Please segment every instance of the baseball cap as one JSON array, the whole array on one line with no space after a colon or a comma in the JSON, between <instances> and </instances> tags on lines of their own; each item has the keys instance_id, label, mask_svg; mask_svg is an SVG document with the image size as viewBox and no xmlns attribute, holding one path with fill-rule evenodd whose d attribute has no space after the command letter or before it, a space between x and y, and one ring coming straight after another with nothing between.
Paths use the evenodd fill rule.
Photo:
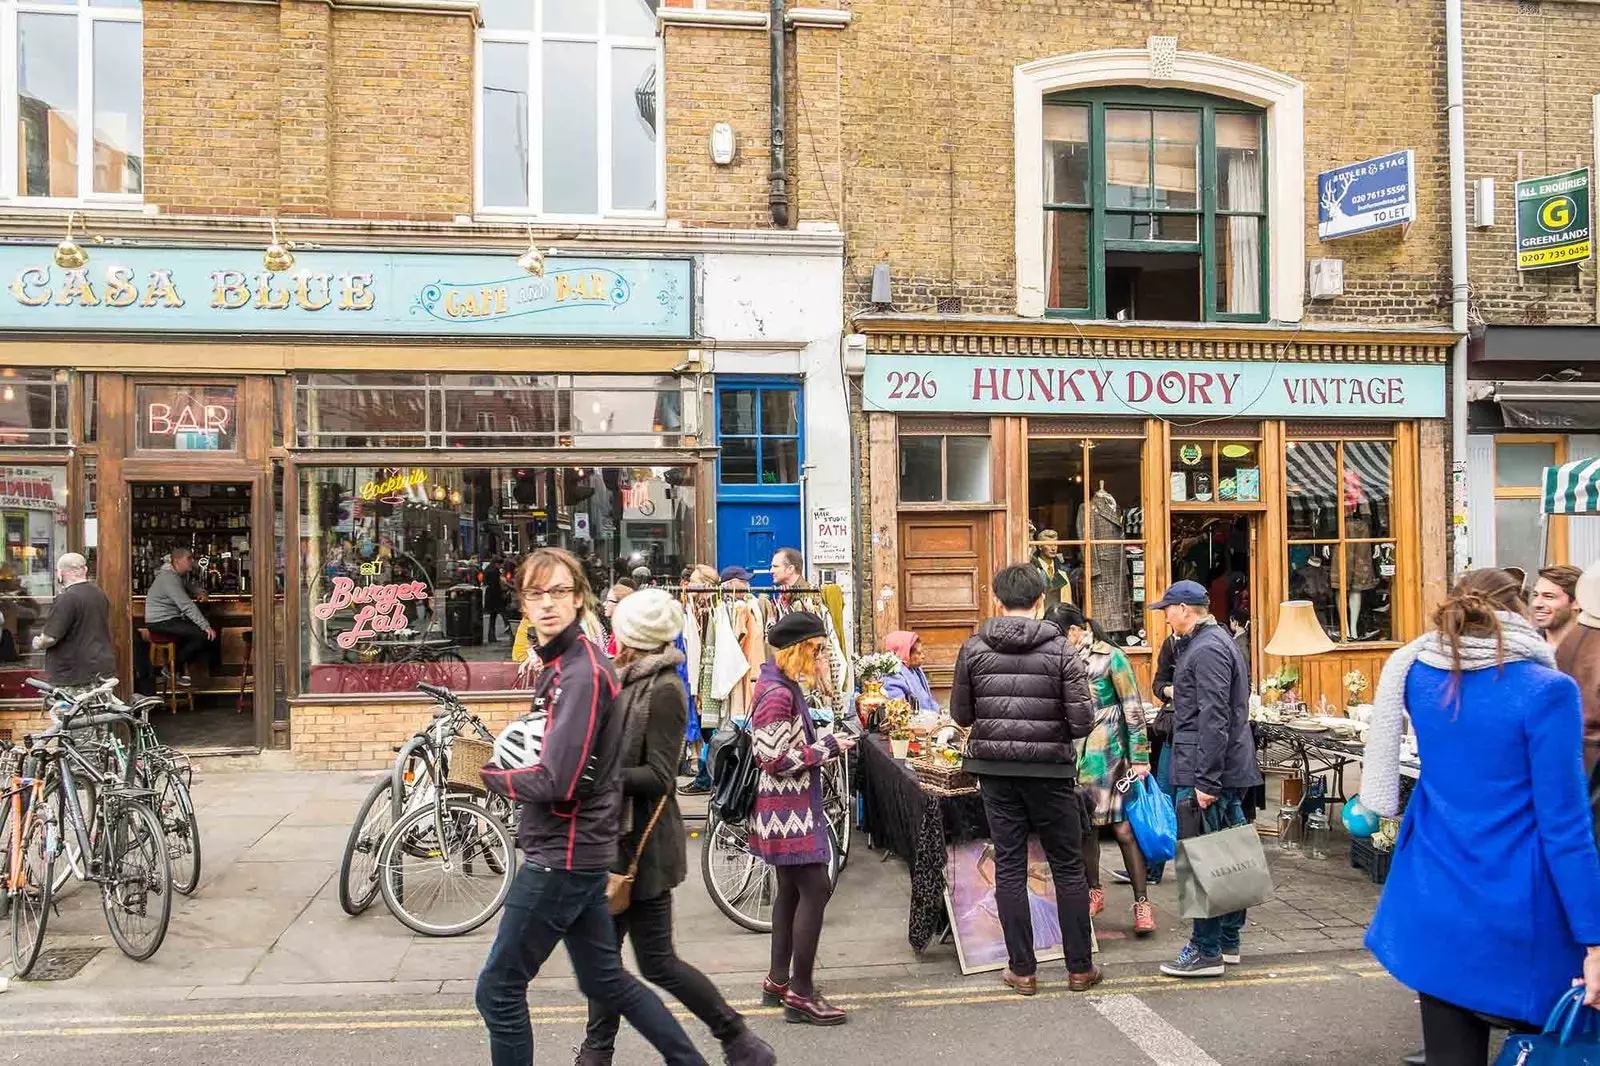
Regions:
<instances>
[{"instance_id":1,"label":"baseball cap","mask_svg":"<svg viewBox=\"0 0 1600 1066\"><path fill-rule=\"evenodd\" d=\"M750 581L752 577L751 573L746 569L741 566L735 565L730 565L722 570L720 574L720 579L724 582L737 580L740 581Z\"/></svg>"},{"instance_id":2,"label":"baseball cap","mask_svg":"<svg viewBox=\"0 0 1600 1066\"><path fill-rule=\"evenodd\" d=\"M1204 586L1195 581L1185 580L1172 584L1161 599L1149 605L1149 609L1154 610L1181 604L1196 606L1209 606L1210 596Z\"/></svg>"}]
</instances>

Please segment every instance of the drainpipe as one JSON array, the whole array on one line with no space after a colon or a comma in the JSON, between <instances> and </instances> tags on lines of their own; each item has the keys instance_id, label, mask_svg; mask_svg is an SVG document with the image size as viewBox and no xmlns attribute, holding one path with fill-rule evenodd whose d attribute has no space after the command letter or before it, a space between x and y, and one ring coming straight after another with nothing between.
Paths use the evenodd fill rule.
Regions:
<instances>
[{"instance_id":1,"label":"drainpipe","mask_svg":"<svg viewBox=\"0 0 1600 1066\"><path fill-rule=\"evenodd\" d=\"M1450 207L1451 291L1451 328L1460 335L1452 354L1451 373L1452 394L1451 421L1453 524L1454 535L1453 568L1457 577L1468 566L1467 506L1465 481L1467 446L1467 387L1468 274L1465 159L1462 0L1446 0L1447 98Z\"/></svg>"},{"instance_id":2,"label":"drainpipe","mask_svg":"<svg viewBox=\"0 0 1600 1066\"><path fill-rule=\"evenodd\" d=\"M786 179L785 88L786 57L785 0L770 0L769 17L770 127L771 131L769 208L774 226L787 229L790 222L790 205Z\"/></svg>"}]
</instances>

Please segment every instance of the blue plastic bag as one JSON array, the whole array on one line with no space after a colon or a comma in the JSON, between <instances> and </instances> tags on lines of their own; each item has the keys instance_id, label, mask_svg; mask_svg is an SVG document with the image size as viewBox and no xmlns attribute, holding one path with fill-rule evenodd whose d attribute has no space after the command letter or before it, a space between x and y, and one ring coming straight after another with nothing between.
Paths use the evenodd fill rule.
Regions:
<instances>
[{"instance_id":1,"label":"blue plastic bag","mask_svg":"<svg viewBox=\"0 0 1600 1066\"><path fill-rule=\"evenodd\" d=\"M1150 775L1136 777L1124 786L1126 794L1124 810L1147 864L1163 863L1175 858L1177 843L1177 816L1172 800L1160 789Z\"/></svg>"},{"instance_id":2,"label":"blue plastic bag","mask_svg":"<svg viewBox=\"0 0 1600 1066\"><path fill-rule=\"evenodd\" d=\"M1600 1012L1583 1006L1584 987L1579 986L1568 991L1557 1004L1550 1016L1542 1034L1526 1035L1513 1034L1507 1038L1495 1066L1600 1066Z\"/></svg>"}]
</instances>

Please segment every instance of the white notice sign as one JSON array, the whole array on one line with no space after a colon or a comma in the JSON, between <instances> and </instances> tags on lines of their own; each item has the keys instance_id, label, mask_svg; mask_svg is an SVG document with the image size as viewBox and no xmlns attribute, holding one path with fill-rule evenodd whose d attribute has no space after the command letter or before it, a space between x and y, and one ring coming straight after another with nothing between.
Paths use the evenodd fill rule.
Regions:
<instances>
[{"instance_id":1,"label":"white notice sign","mask_svg":"<svg viewBox=\"0 0 1600 1066\"><path fill-rule=\"evenodd\" d=\"M851 548L848 515L843 509L814 507L811 514L812 530L810 562L817 565L851 564L853 555Z\"/></svg>"}]
</instances>

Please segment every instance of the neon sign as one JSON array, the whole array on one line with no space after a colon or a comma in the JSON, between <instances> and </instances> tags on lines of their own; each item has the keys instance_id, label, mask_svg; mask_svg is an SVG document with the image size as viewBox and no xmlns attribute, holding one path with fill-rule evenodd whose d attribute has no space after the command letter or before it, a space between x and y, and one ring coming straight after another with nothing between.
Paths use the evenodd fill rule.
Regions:
<instances>
[{"instance_id":1,"label":"neon sign","mask_svg":"<svg viewBox=\"0 0 1600 1066\"><path fill-rule=\"evenodd\" d=\"M405 492L425 484L428 479L426 471L418 467L405 472L397 471L390 476L365 482L357 490L361 499L369 501L382 498L385 502L396 503L403 502Z\"/></svg>"},{"instance_id":2,"label":"neon sign","mask_svg":"<svg viewBox=\"0 0 1600 1066\"><path fill-rule=\"evenodd\" d=\"M324 621L353 606L360 605L354 616L352 627L335 638L340 649L350 650L363 640L384 633L393 633L405 630L409 625L404 603L428 600L430 595L427 585L420 581L391 584L372 584L359 586L349 577L334 577L332 591L327 599L313 608L314 617Z\"/></svg>"}]
</instances>

